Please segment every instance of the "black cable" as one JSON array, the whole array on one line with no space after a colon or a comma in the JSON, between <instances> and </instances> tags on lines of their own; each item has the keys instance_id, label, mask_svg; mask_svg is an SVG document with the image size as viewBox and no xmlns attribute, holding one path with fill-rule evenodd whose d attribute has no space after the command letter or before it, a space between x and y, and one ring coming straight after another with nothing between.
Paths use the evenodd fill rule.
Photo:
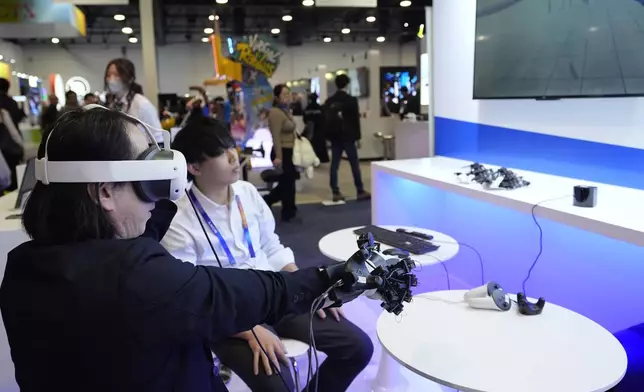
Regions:
<instances>
[{"instance_id":1,"label":"black cable","mask_svg":"<svg viewBox=\"0 0 644 392\"><path fill-rule=\"evenodd\" d=\"M570 197L570 195L566 195L555 198L547 199L539 202L533 205L531 211L531 216L539 231L539 250L534 260L529 269L526 277L522 283L522 291L527 297L526 288L526 284L530 278L532 272L539 260L543 252L543 230L537 219L535 214L536 208L543 204L547 202L559 200L565 198Z\"/></svg>"},{"instance_id":2,"label":"black cable","mask_svg":"<svg viewBox=\"0 0 644 392\"><path fill-rule=\"evenodd\" d=\"M273 369L279 376L283 383L285 387L286 391L291 391L281 372L277 366L277 364L274 364L271 358L268 354L267 352L262 345L259 339L254 330L254 329L251 328L251 332L259 346L271 365Z\"/></svg>"},{"instance_id":3,"label":"black cable","mask_svg":"<svg viewBox=\"0 0 644 392\"><path fill-rule=\"evenodd\" d=\"M313 328L313 318L315 314L321 307L331 291L339 286L343 283L340 280L330 287L321 295L314 300L311 306L309 314L309 336L310 346L307 357L308 357L308 364L306 384L305 392L317 392L318 388L318 376L317 372L319 369L319 361L316 343ZM312 390L310 385L312 381L315 377L314 387ZM313 359L315 359L315 374L313 371Z\"/></svg>"},{"instance_id":4,"label":"black cable","mask_svg":"<svg viewBox=\"0 0 644 392\"><path fill-rule=\"evenodd\" d=\"M211 240L210 239L206 229L203 223L200 215L187 189L185 189L185 192L188 199L196 215L202 230L206 238L220 268L223 268L217 253Z\"/></svg>"},{"instance_id":5,"label":"black cable","mask_svg":"<svg viewBox=\"0 0 644 392\"><path fill-rule=\"evenodd\" d=\"M212 242L202 221L199 213L187 189L186 188L185 192L188 199L198 219L201 228L206 238L213 253L220 268L223 268L217 253ZM251 327L251 332L259 346L262 351L267 358L273 369L280 377L285 387L287 392L291 392L291 391L281 372L273 362L265 349L261 343L258 337L253 329Z\"/></svg>"},{"instance_id":6,"label":"black cable","mask_svg":"<svg viewBox=\"0 0 644 392\"><path fill-rule=\"evenodd\" d=\"M438 261L444 269L446 277L447 289L447 290L451 290L451 281L449 272L446 265L445 264L442 260L430 254L425 254L425 256L428 256Z\"/></svg>"},{"instance_id":7,"label":"black cable","mask_svg":"<svg viewBox=\"0 0 644 392\"><path fill-rule=\"evenodd\" d=\"M472 246L468 245L468 244L456 241L442 241L433 239L429 242L441 243L446 244L455 244L461 246L463 246L472 250L477 256L479 263L480 267L481 281L481 285L485 285L486 281L485 280L485 271L484 266L483 259L480 253L477 249Z\"/></svg>"}]
</instances>

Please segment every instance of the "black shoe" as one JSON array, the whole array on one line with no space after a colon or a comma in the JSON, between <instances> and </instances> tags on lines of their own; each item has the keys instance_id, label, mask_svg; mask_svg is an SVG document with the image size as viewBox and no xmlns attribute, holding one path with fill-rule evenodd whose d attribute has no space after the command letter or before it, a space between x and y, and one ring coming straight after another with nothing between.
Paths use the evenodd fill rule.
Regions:
<instances>
[{"instance_id":1,"label":"black shoe","mask_svg":"<svg viewBox=\"0 0 644 392\"><path fill-rule=\"evenodd\" d=\"M370 193L363 190L357 193L357 200L360 201L364 201L371 200L371 195Z\"/></svg>"},{"instance_id":2,"label":"black shoe","mask_svg":"<svg viewBox=\"0 0 644 392\"><path fill-rule=\"evenodd\" d=\"M342 193L338 192L334 192L333 195L333 202L341 202L346 200L345 196Z\"/></svg>"},{"instance_id":3,"label":"black shoe","mask_svg":"<svg viewBox=\"0 0 644 392\"><path fill-rule=\"evenodd\" d=\"M281 222L291 224L301 224L302 222L301 218L297 217L298 216L294 216L289 218L284 218L284 216L281 220Z\"/></svg>"}]
</instances>

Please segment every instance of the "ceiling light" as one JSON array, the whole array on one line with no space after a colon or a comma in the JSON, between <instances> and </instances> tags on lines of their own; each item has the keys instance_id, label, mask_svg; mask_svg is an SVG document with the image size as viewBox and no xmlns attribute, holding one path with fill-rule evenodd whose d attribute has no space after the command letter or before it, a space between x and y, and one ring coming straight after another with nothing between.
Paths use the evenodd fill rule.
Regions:
<instances>
[{"instance_id":1,"label":"ceiling light","mask_svg":"<svg viewBox=\"0 0 644 392\"><path fill-rule=\"evenodd\" d=\"M348 34L352 31L348 28L344 28L341 30L342 34Z\"/></svg>"},{"instance_id":2,"label":"ceiling light","mask_svg":"<svg viewBox=\"0 0 644 392\"><path fill-rule=\"evenodd\" d=\"M10 61L8 61L12 64L13 64L17 61L14 59L10 59Z\"/></svg>"},{"instance_id":3,"label":"ceiling light","mask_svg":"<svg viewBox=\"0 0 644 392\"><path fill-rule=\"evenodd\" d=\"M0 60L2 60L4 58L1 54L0 56Z\"/></svg>"},{"instance_id":4,"label":"ceiling light","mask_svg":"<svg viewBox=\"0 0 644 392\"><path fill-rule=\"evenodd\" d=\"M118 21L122 21L126 19L124 15L122 14L115 14L113 18L114 18L114 20Z\"/></svg>"},{"instance_id":5,"label":"ceiling light","mask_svg":"<svg viewBox=\"0 0 644 392\"><path fill-rule=\"evenodd\" d=\"M409 23L405 22L404 25L404 27L408 27L409 25Z\"/></svg>"},{"instance_id":6,"label":"ceiling light","mask_svg":"<svg viewBox=\"0 0 644 392\"><path fill-rule=\"evenodd\" d=\"M302 3L303 6L313 6L315 4L314 0L303 0Z\"/></svg>"},{"instance_id":7,"label":"ceiling light","mask_svg":"<svg viewBox=\"0 0 644 392\"><path fill-rule=\"evenodd\" d=\"M131 34L133 31L133 29L129 27L123 27L122 29L122 33L127 34Z\"/></svg>"},{"instance_id":8,"label":"ceiling light","mask_svg":"<svg viewBox=\"0 0 644 392\"><path fill-rule=\"evenodd\" d=\"M202 42L207 43L209 42L209 38L207 37L203 37L201 40Z\"/></svg>"},{"instance_id":9,"label":"ceiling light","mask_svg":"<svg viewBox=\"0 0 644 392\"><path fill-rule=\"evenodd\" d=\"M328 43L332 41L333 40L329 37L324 37L323 40L325 43Z\"/></svg>"},{"instance_id":10,"label":"ceiling light","mask_svg":"<svg viewBox=\"0 0 644 392\"><path fill-rule=\"evenodd\" d=\"M213 34L214 32L213 28L205 28L204 31L204 33L210 35L208 34Z\"/></svg>"},{"instance_id":11,"label":"ceiling light","mask_svg":"<svg viewBox=\"0 0 644 392\"><path fill-rule=\"evenodd\" d=\"M228 0L216 0L216 3L219 4L224 4L228 3Z\"/></svg>"},{"instance_id":12,"label":"ceiling light","mask_svg":"<svg viewBox=\"0 0 644 392\"><path fill-rule=\"evenodd\" d=\"M278 28L273 28L271 31L271 33L275 35L280 33L280 29Z\"/></svg>"},{"instance_id":13,"label":"ceiling light","mask_svg":"<svg viewBox=\"0 0 644 392\"><path fill-rule=\"evenodd\" d=\"M367 16L366 19L367 22L372 23L376 21L376 17L374 16Z\"/></svg>"},{"instance_id":14,"label":"ceiling light","mask_svg":"<svg viewBox=\"0 0 644 392\"><path fill-rule=\"evenodd\" d=\"M52 39L51 37L51 41L53 44L57 44L61 41L58 38L54 37Z\"/></svg>"},{"instance_id":15,"label":"ceiling light","mask_svg":"<svg viewBox=\"0 0 644 392\"><path fill-rule=\"evenodd\" d=\"M293 19L294 18L290 15L284 15L282 18L283 21L288 22L292 21Z\"/></svg>"},{"instance_id":16,"label":"ceiling light","mask_svg":"<svg viewBox=\"0 0 644 392\"><path fill-rule=\"evenodd\" d=\"M378 37L377 37L376 41L379 42L384 42L386 40L384 36L380 36Z\"/></svg>"},{"instance_id":17,"label":"ceiling light","mask_svg":"<svg viewBox=\"0 0 644 392\"><path fill-rule=\"evenodd\" d=\"M408 0L403 0L400 2L400 6L403 7L407 7L411 6L412 2Z\"/></svg>"},{"instance_id":18,"label":"ceiling light","mask_svg":"<svg viewBox=\"0 0 644 392\"><path fill-rule=\"evenodd\" d=\"M208 19L211 21L214 21L215 19L215 15L209 15Z\"/></svg>"},{"instance_id":19,"label":"ceiling light","mask_svg":"<svg viewBox=\"0 0 644 392\"><path fill-rule=\"evenodd\" d=\"M138 38L136 37L129 37L129 42L135 44L133 43L137 43L138 42Z\"/></svg>"}]
</instances>

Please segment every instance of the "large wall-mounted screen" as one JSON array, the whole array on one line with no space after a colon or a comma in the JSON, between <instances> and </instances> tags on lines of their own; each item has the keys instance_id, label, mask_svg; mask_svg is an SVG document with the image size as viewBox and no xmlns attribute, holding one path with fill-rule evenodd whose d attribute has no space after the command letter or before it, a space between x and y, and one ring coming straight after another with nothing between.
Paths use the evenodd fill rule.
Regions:
<instances>
[{"instance_id":1,"label":"large wall-mounted screen","mask_svg":"<svg viewBox=\"0 0 644 392\"><path fill-rule=\"evenodd\" d=\"M475 69L473 95L475 99L530 98L542 99L588 97L643 96L644 90L644 0L477 0L476 34L475 38Z\"/></svg>"}]
</instances>

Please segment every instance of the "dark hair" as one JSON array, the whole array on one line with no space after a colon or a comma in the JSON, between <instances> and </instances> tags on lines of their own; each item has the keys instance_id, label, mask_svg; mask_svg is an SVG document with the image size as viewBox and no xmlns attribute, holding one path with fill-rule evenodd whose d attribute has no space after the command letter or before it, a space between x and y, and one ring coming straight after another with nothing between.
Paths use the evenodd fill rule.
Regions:
<instances>
[{"instance_id":1,"label":"dark hair","mask_svg":"<svg viewBox=\"0 0 644 392\"><path fill-rule=\"evenodd\" d=\"M22 218L23 226L30 237L36 242L43 245L53 245L85 241L95 239L111 239L115 237L116 230L108 215L96 201L99 184L75 183L54 183L47 185L37 182L25 206ZM134 158L135 152L125 126L134 122L124 114L119 112L97 108L89 110L73 110L62 115L57 124L43 136L38 153L39 158L44 157L46 140L51 132L47 149L48 159L52 161L92 161L129 160Z\"/></svg>"},{"instance_id":2,"label":"dark hair","mask_svg":"<svg viewBox=\"0 0 644 392\"><path fill-rule=\"evenodd\" d=\"M279 98L282 93L283 90L289 88L284 84L277 84L273 89L273 98L274 96L273 102L273 106L278 108L279 104Z\"/></svg>"},{"instance_id":3,"label":"dark hair","mask_svg":"<svg viewBox=\"0 0 644 392\"><path fill-rule=\"evenodd\" d=\"M129 112L134 95L138 94L143 95L142 87L136 81L135 65L129 60L125 58L118 58L110 61L107 65L104 76L105 89L107 90L107 77L109 69L112 65L114 65L123 83L127 86L128 90L126 98L127 104L125 112Z\"/></svg>"},{"instance_id":4,"label":"dark hair","mask_svg":"<svg viewBox=\"0 0 644 392\"><path fill-rule=\"evenodd\" d=\"M68 90L65 94L65 98L68 99L71 97L77 97L76 91L75 93L73 90Z\"/></svg>"},{"instance_id":5,"label":"dark hair","mask_svg":"<svg viewBox=\"0 0 644 392\"><path fill-rule=\"evenodd\" d=\"M230 134L225 124L217 120L203 116L198 116L193 120L189 121L176 135L170 148L180 151L185 157L187 163L190 164L200 163L210 158L221 156L227 150L236 147L236 143ZM188 172L188 179L193 181L194 177Z\"/></svg>"},{"instance_id":6,"label":"dark hair","mask_svg":"<svg viewBox=\"0 0 644 392\"><path fill-rule=\"evenodd\" d=\"M345 74L341 74L335 77L335 84L338 89L344 89L350 82L350 78Z\"/></svg>"},{"instance_id":7,"label":"dark hair","mask_svg":"<svg viewBox=\"0 0 644 392\"><path fill-rule=\"evenodd\" d=\"M224 103L225 101L225 99L221 96L216 96L218 97L214 98L213 103Z\"/></svg>"},{"instance_id":8,"label":"dark hair","mask_svg":"<svg viewBox=\"0 0 644 392\"><path fill-rule=\"evenodd\" d=\"M88 99L96 97L95 96L95 94L91 93L89 93L84 96L84 100L88 100Z\"/></svg>"},{"instance_id":9,"label":"dark hair","mask_svg":"<svg viewBox=\"0 0 644 392\"><path fill-rule=\"evenodd\" d=\"M5 94L7 94L10 88L10 81L4 78L0 78L0 93Z\"/></svg>"},{"instance_id":10,"label":"dark hair","mask_svg":"<svg viewBox=\"0 0 644 392\"><path fill-rule=\"evenodd\" d=\"M402 86L404 87L401 87L401 92L404 93L408 93L409 91L409 90L406 86Z\"/></svg>"}]
</instances>

